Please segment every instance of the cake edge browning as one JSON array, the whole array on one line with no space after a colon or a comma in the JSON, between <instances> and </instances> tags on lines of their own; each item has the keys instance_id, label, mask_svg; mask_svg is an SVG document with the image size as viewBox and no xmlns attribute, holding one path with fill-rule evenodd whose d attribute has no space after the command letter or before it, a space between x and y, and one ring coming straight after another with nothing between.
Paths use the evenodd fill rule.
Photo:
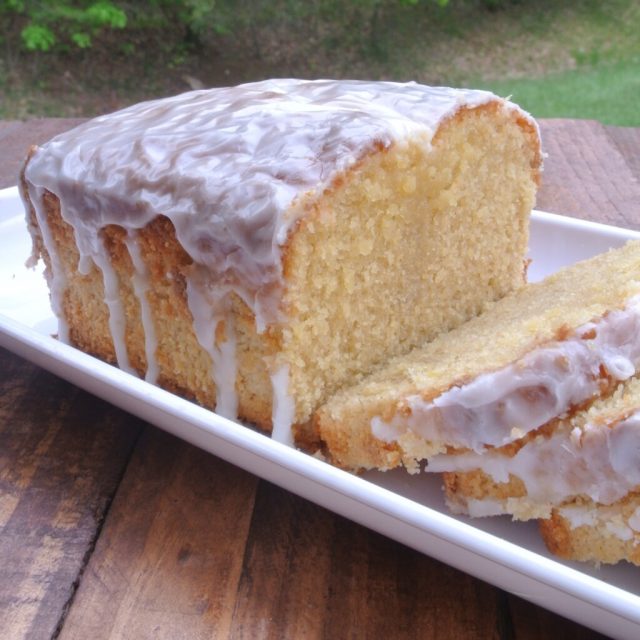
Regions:
<instances>
[{"instance_id":1,"label":"cake edge browning","mask_svg":"<svg viewBox=\"0 0 640 640\"><path fill-rule=\"evenodd\" d=\"M549 518L538 520L538 527L542 538L551 553L564 559L595 564L615 564L624 561L640 567L640 517L640 494L635 492L628 495L625 499L608 506L599 505L587 500L567 504L553 510ZM572 522L569 516L563 514L570 513L571 509L578 509L584 511L586 523Z\"/></svg>"}]
</instances>

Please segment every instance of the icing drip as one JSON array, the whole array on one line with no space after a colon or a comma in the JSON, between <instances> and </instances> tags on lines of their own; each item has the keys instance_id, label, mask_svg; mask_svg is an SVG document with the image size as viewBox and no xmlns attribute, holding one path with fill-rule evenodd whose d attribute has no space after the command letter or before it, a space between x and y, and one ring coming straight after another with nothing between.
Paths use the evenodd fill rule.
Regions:
<instances>
[{"instance_id":1,"label":"icing drip","mask_svg":"<svg viewBox=\"0 0 640 640\"><path fill-rule=\"evenodd\" d=\"M484 517L500 515L504 514L505 512L501 502L496 500L484 500L470 499L467 503L467 508L466 512L460 509L459 507L452 509L453 513L469 515L471 517Z\"/></svg>"},{"instance_id":2,"label":"icing drip","mask_svg":"<svg viewBox=\"0 0 640 640\"><path fill-rule=\"evenodd\" d=\"M63 311L63 299L67 281L64 270L49 228L46 216L43 211L43 200L44 190L28 183L28 193L38 222L39 232L50 259L51 267L47 272L51 304L52 309L58 321L58 339L64 343L69 343L69 327Z\"/></svg>"},{"instance_id":3,"label":"icing drip","mask_svg":"<svg viewBox=\"0 0 640 640\"><path fill-rule=\"evenodd\" d=\"M574 529L584 526L593 527L603 527L608 534L623 541L632 541L635 537L634 531L638 531L631 525L633 514L629 519L625 519L622 509L615 505L610 506L590 505L568 505L563 506L558 509L559 514L567 520L571 528Z\"/></svg>"},{"instance_id":4,"label":"icing drip","mask_svg":"<svg viewBox=\"0 0 640 640\"><path fill-rule=\"evenodd\" d=\"M629 526L635 531L640 533L640 507L637 507L629 518L628 521Z\"/></svg>"},{"instance_id":5,"label":"icing drip","mask_svg":"<svg viewBox=\"0 0 640 640\"><path fill-rule=\"evenodd\" d=\"M633 531L626 524L621 516L620 516L619 520L613 521L610 520L605 523L605 527L610 534L615 536L624 541L628 541L633 539L634 537Z\"/></svg>"},{"instance_id":6,"label":"icing drip","mask_svg":"<svg viewBox=\"0 0 640 640\"><path fill-rule=\"evenodd\" d=\"M130 363L127 351L125 336L126 332L126 318L119 290L119 282L118 277L110 261L107 249L103 244L100 250L96 250L91 256L95 264L102 271L104 288L104 300L109 310L109 325L117 361L119 368L133 375L138 375Z\"/></svg>"},{"instance_id":7,"label":"icing drip","mask_svg":"<svg viewBox=\"0 0 640 640\"><path fill-rule=\"evenodd\" d=\"M237 419L238 413L238 400L235 386L237 370L236 349L236 339L233 321L233 317L229 313L224 320L225 338L221 344L215 347L213 352L218 356L214 361L214 369L213 376L216 387L216 411L222 415L231 419ZM223 321L219 320L217 326Z\"/></svg>"},{"instance_id":8,"label":"icing drip","mask_svg":"<svg viewBox=\"0 0 640 640\"><path fill-rule=\"evenodd\" d=\"M295 417L295 404L292 397L289 393L288 387L289 379L289 369L288 365L282 365L271 377L273 392L272 425L273 425L272 438L277 441L290 446L294 446L294 436L292 431L292 427Z\"/></svg>"},{"instance_id":9,"label":"icing drip","mask_svg":"<svg viewBox=\"0 0 640 640\"><path fill-rule=\"evenodd\" d=\"M216 387L216 412L232 420L237 417L238 398L235 386L237 369L235 332L229 307L230 299L228 295L223 295L217 290L214 294L214 289L207 276L196 269L187 280L187 302L192 315L194 331L199 343L211 358L211 374ZM217 303L211 303L214 295ZM224 331L220 336L220 329Z\"/></svg>"},{"instance_id":10,"label":"icing drip","mask_svg":"<svg viewBox=\"0 0 640 640\"><path fill-rule=\"evenodd\" d=\"M145 378L146 382L157 383L159 369L156 356L157 342L155 327L151 310L147 296L149 289L149 281L147 269L136 241L136 231L129 231L125 239L125 243L133 264L134 270L132 281L134 292L139 301L141 321L143 326L147 367Z\"/></svg>"},{"instance_id":11,"label":"icing drip","mask_svg":"<svg viewBox=\"0 0 640 640\"><path fill-rule=\"evenodd\" d=\"M581 526L594 526L597 521L597 516L596 509L590 508L583 505L568 505L560 508L559 513L569 521L571 528L575 529Z\"/></svg>"},{"instance_id":12,"label":"icing drip","mask_svg":"<svg viewBox=\"0 0 640 640\"><path fill-rule=\"evenodd\" d=\"M608 313L596 323L589 323L577 329L574 337L535 349L520 360L498 371L482 374L468 384L451 388L430 402L418 395L408 398L409 417L397 416L387 423L376 417L371 422L372 433L378 438L387 441L398 440L408 429L426 440L481 452L488 446L502 446L519 438L588 399L599 394L603 367L614 380L624 380L633 376L640 361L640 295L629 300L625 309Z\"/></svg>"},{"instance_id":13,"label":"icing drip","mask_svg":"<svg viewBox=\"0 0 640 640\"><path fill-rule=\"evenodd\" d=\"M486 451L480 454L473 452L437 455L430 460L427 469L433 472L455 471L464 472L480 469L499 483L507 482L511 474L521 479L526 488L528 500L540 504L559 504L576 496L586 496L601 504L609 505L626 496L628 492L640 486L640 410L627 418L607 427L595 426L588 423L582 428L564 429L547 438L539 436L524 445L514 456L510 457L498 450Z\"/></svg>"}]
</instances>

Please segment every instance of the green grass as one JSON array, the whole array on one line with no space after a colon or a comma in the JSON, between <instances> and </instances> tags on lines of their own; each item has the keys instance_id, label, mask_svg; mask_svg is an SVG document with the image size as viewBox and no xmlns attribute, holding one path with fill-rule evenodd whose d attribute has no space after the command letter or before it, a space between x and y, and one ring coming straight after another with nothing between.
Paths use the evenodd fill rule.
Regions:
<instances>
[{"instance_id":1,"label":"green grass","mask_svg":"<svg viewBox=\"0 0 640 640\"><path fill-rule=\"evenodd\" d=\"M491 90L503 96L511 95L513 100L539 118L560 117L594 119L606 124L622 126L640 126L640 59L635 58L591 67L584 67L531 79L523 78L499 81L479 81L474 85Z\"/></svg>"}]
</instances>

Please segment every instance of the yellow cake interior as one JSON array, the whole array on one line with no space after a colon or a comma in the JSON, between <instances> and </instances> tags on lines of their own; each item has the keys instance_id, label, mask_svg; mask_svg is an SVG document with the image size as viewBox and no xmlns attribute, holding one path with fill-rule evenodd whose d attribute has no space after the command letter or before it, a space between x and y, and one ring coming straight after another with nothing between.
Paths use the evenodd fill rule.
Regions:
<instances>
[{"instance_id":1,"label":"yellow cake interior","mask_svg":"<svg viewBox=\"0 0 640 640\"><path fill-rule=\"evenodd\" d=\"M597 319L612 310L622 308L631 297L640 294L640 243L634 242L619 250L606 253L568 268L538 283L519 290L495 303L489 311L406 355L395 359L354 387L341 390L318 411L315 419L318 432L334 462L349 468L392 468L404 462L410 466L413 462L446 450L445 442L427 442L408 433L401 442L383 442L372 435L371 421L375 416L387 421L407 410L405 400L417 394L427 402L454 385L461 385L484 373L498 370L516 361L539 345L564 339L577 327Z\"/></svg>"}]
</instances>

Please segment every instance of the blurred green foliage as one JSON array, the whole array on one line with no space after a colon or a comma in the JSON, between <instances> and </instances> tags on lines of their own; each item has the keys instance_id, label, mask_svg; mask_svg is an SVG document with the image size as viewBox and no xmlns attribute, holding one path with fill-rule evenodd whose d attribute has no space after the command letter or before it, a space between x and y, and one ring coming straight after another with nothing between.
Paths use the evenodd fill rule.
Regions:
<instances>
[{"instance_id":1,"label":"blurred green foliage","mask_svg":"<svg viewBox=\"0 0 640 640\"><path fill-rule=\"evenodd\" d=\"M91 46L93 36L105 28L122 29L127 25L127 17L125 11L108 0L88 1L48 1L0 0L0 13L23 17L25 23L20 33L22 42L25 48L32 51L50 51L59 46L68 46L71 42L81 49Z\"/></svg>"},{"instance_id":2,"label":"blurred green foliage","mask_svg":"<svg viewBox=\"0 0 640 640\"><path fill-rule=\"evenodd\" d=\"M325 19L336 21L351 14L357 15L375 35L384 12L400 6L416 7L422 3L430 3L443 7L449 5L449 0L316 0L153 0L143 3L102 0L0 0L0 13L22 18L23 26L20 32L23 46L28 50L44 52L65 49L72 44L82 49L90 47L98 34L107 29L124 29L128 26L139 29L162 29L179 24L184 28L185 38L193 43L212 36L249 30L272 21L278 22L285 14L288 20L316 22ZM490 4L496 0L481 0Z\"/></svg>"}]
</instances>

